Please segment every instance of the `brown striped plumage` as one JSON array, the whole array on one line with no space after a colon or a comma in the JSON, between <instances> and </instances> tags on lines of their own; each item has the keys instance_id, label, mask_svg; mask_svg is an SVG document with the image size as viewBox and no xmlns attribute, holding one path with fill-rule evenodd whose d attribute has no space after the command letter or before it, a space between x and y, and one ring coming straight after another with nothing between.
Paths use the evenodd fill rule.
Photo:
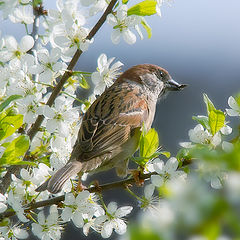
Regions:
<instances>
[{"instance_id":1,"label":"brown striped plumage","mask_svg":"<svg viewBox=\"0 0 240 240\"><path fill-rule=\"evenodd\" d=\"M159 97L168 90L181 90L186 85L181 85L173 82L167 71L157 66L148 64L143 64L132 67L121 75L110 88L107 88L95 101L84 115L77 139L72 152L71 157L67 165L58 171L47 181L35 190L40 191L47 190L53 193L59 192L67 179L73 175L79 173L101 171L115 167L116 171L119 176L125 176L127 172L128 158L137 150L140 133L140 130L143 124L148 129L150 129L155 113L156 104Z\"/></svg>"}]
</instances>

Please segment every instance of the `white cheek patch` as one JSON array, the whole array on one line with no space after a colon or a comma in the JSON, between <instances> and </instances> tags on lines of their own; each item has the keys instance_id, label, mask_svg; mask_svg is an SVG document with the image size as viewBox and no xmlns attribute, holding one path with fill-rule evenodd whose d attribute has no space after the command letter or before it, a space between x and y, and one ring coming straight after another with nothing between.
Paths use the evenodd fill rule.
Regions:
<instances>
[{"instance_id":1,"label":"white cheek patch","mask_svg":"<svg viewBox=\"0 0 240 240\"><path fill-rule=\"evenodd\" d=\"M142 80L149 89L152 92L157 94L158 96L161 93L164 88L164 82L159 79L155 74L150 74L148 73L141 76L141 78Z\"/></svg>"}]
</instances>

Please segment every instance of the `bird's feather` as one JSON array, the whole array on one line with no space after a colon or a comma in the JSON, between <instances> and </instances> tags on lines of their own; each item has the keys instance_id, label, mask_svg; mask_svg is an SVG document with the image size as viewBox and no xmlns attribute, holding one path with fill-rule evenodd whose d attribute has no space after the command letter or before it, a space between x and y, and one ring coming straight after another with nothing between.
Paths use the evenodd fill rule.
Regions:
<instances>
[{"instance_id":1,"label":"bird's feather","mask_svg":"<svg viewBox=\"0 0 240 240\"><path fill-rule=\"evenodd\" d=\"M129 140L134 129L141 127L143 123L147 118L148 114L148 106L146 100L139 97L140 93L138 88L130 88L124 85L124 83L120 85L114 85L108 89L93 103L84 116L77 140L72 153L71 160L76 160L82 162L88 161L95 157L98 157L106 154L110 154L112 159L117 153L114 150Z\"/></svg>"}]
</instances>

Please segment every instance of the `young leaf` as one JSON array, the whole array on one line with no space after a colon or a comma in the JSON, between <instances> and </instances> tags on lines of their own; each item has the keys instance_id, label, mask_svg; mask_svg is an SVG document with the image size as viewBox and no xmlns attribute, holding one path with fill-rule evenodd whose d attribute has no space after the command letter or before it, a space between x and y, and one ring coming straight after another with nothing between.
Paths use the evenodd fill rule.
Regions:
<instances>
[{"instance_id":1,"label":"young leaf","mask_svg":"<svg viewBox=\"0 0 240 240\"><path fill-rule=\"evenodd\" d=\"M147 33L149 39L150 37L151 39L152 34L152 30L150 26L148 25L145 19L144 18L141 22L142 25L145 29Z\"/></svg>"},{"instance_id":2,"label":"young leaf","mask_svg":"<svg viewBox=\"0 0 240 240\"><path fill-rule=\"evenodd\" d=\"M146 0L144 1L139 3L133 6L127 11L127 15L130 16L130 15L147 16L154 15L156 12L156 1L154 0Z\"/></svg>"},{"instance_id":3,"label":"young leaf","mask_svg":"<svg viewBox=\"0 0 240 240\"><path fill-rule=\"evenodd\" d=\"M160 151L159 154L160 156L160 154L166 156L164 157L170 158L171 154L170 152L166 151Z\"/></svg>"},{"instance_id":4,"label":"young leaf","mask_svg":"<svg viewBox=\"0 0 240 240\"><path fill-rule=\"evenodd\" d=\"M202 126L208 130L210 129L209 124L209 120L207 116L193 116L192 119L196 121L202 125Z\"/></svg>"},{"instance_id":5,"label":"young leaf","mask_svg":"<svg viewBox=\"0 0 240 240\"><path fill-rule=\"evenodd\" d=\"M0 112L2 112L11 102L20 98L22 98L22 96L20 95L11 95L11 96L7 98L4 102L0 104Z\"/></svg>"},{"instance_id":6,"label":"young leaf","mask_svg":"<svg viewBox=\"0 0 240 240\"><path fill-rule=\"evenodd\" d=\"M157 150L159 145L159 141L158 134L155 129L151 128L146 134L141 136L140 141L140 156L146 158L148 158L154 154Z\"/></svg>"},{"instance_id":7,"label":"young leaf","mask_svg":"<svg viewBox=\"0 0 240 240\"><path fill-rule=\"evenodd\" d=\"M131 160L132 160L138 164L138 165L143 166L148 162L149 158L139 157L132 157Z\"/></svg>"},{"instance_id":8,"label":"young leaf","mask_svg":"<svg viewBox=\"0 0 240 240\"><path fill-rule=\"evenodd\" d=\"M124 4L126 4L130 1L128 0L122 0L123 5Z\"/></svg>"},{"instance_id":9,"label":"young leaf","mask_svg":"<svg viewBox=\"0 0 240 240\"><path fill-rule=\"evenodd\" d=\"M80 82L80 86L85 89L89 89L90 87L85 77L83 76L82 76L79 82Z\"/></svg>"},{"instance_id":10,"label":"young leaf","mask_svg":"<svg viewBox=\"0 0 240 240\"><path fill-rule=\"evenodd\" d=\"M203 94L204 101L206 105L207 109L207 111L208 115L209 115L211 111L216 110L216 107L215 109L214 105L211 101L206 94Z\"/></svg>"},{"instance_id":11,"label":"young leaf","mask_svg":"<svg viewBox=\"0 0 240 240\"><path fill-rule=\"evenodd\" d=\"M18 115L8 116L6 116L1 119L0 120L0 140L2 140L7 137L12 135L23 123L23 115L19 114ZM3 114L2 116L4 116Z\"/></svg>"},{"instance_id":12,"label":"young leaf","mask_svg":"<svg viewBox=\"0 0 240 240\"><path fill-rule=\"evenodd\" d=\"M23 156L28 149L29 147L29 137L25 135L20 135L20 136L16 138L9 144L7 146L5 145L6 148L1 158L0 159L0 165L6 164L11 165L19 162L19 157Z\"/></svg>"},{"instance_id":13,"label":"young leaf","mask_svg":"<svg viewBox=\"0 0 240 240\"><path fill-rule=\"evenodd\" d=\"M211 131L212 135L214 135L224 126L225 120L225 116L223 112L219 110L212 110L211 112L210 110L209 117L209 124Z\"/></svg>"},{"instance_id":14,"label":"young leaf","mask_svg":"<svg viewBox=\"0 0 240 240\"><path fill-rule=\"evenodd\" d=\"M182 162L182 160L191 160L192 156L191 157L190 150L188 149L183 148L179 150L176 156L177 160L180 162Z\"/></svg>"}]
</instances>

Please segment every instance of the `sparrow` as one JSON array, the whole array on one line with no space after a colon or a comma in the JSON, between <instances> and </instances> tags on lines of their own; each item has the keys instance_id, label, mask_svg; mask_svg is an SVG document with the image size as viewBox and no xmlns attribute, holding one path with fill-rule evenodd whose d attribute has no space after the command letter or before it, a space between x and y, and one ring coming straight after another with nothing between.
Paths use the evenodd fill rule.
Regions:
<instances>
[{"instance_id":1,"label":"sparrow","mask_svg":"<svg viewBox=\"0 0 240 240\"><path fill-rule=\"evenodd\" d=\"M169 91L178 91L183 89L186 85L180 84L173 80L168 72L164 69L156 65L148 64L140 64L132 67L120 75L111 87L107 88L91 105L83 117L76 142L73 148L70 159L66 165L60 169L50 178L35 190L39 192L46 190L52 193L58 193L62 188L64 184L71 176L88 172L95 173L95 172L104 171L115 168L118 176L123 177L127 175L128 169L128 160L134 154L138 148L142 125L148 131L151 127L155 115L156 105L158 100Z\"/></svg>"}]
</instances>

